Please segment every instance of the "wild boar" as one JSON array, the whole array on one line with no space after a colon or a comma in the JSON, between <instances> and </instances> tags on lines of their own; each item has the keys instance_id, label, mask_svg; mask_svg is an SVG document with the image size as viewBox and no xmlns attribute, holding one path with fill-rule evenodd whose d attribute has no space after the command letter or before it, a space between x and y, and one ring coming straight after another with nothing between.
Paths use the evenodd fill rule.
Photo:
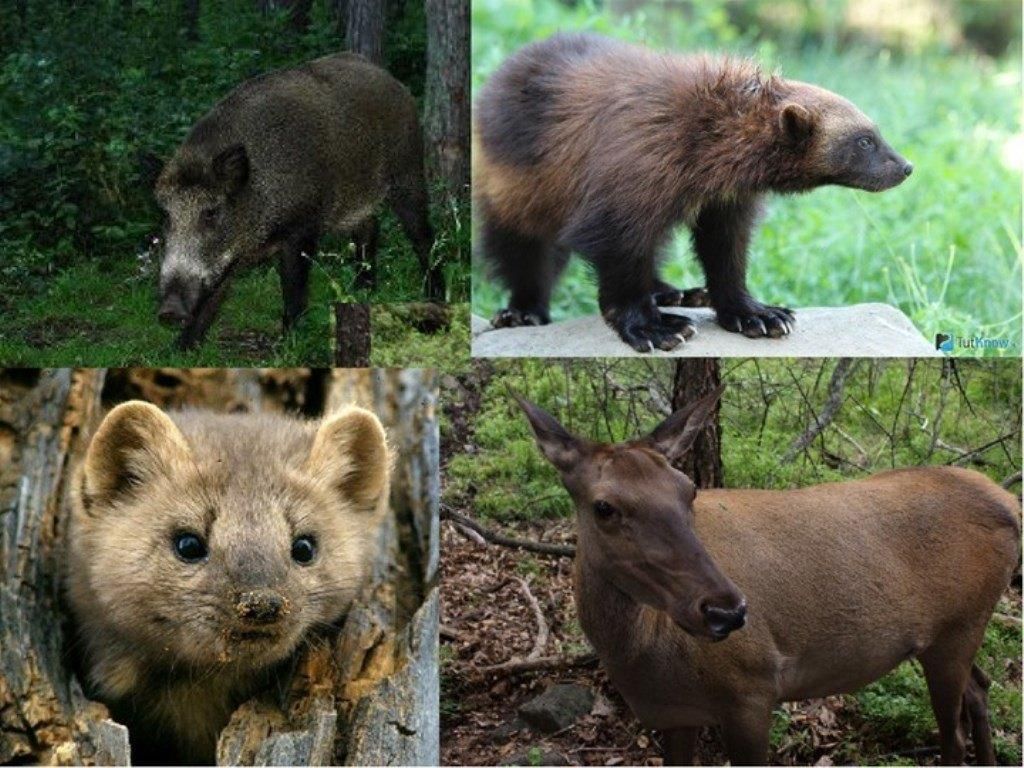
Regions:
<instances>
[{"instance_id":1,"label":"wild boar","mask_svg":"<svg viewBox=\"0 0 1024 768\"><path fill-rule=\"evenodd\" d=\"M159 281L159 320L182 327L177 343L185 349L201 342L222 302L233 274L276 256L284 299L283 326L287 331L306 308L309 270L320 237L328 231L352 237L365 268L359 273L360 284L373 287L378 233L376 213L385 201L395 212L422 265L426 295L434 299L443 298L443 280L437 265L431 265L432 231L429 222L421 137L415 102L405 87L385 71L356 54L340 53L249 79L237 87L197 122L155 181L155 197L166 215L164 252Z\"/></svg>"}]
</instances>

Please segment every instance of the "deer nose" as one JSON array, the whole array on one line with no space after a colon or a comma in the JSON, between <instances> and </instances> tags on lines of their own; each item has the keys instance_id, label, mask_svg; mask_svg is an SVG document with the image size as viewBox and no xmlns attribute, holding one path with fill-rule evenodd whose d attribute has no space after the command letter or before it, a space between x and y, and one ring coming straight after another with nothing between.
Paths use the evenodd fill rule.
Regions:
<instances>
[{"instance_id":1,"label":"deer nose","mask_svg":"<svg viewBox=\"0 0 1024 768\"><path fill-rule=\"evenodd\" d=\"M745 625L747 609L746 604L742 602L735 608L729 609L721 608L705 603L700 607L707 626L713 637L717 640L724 639L733 631L740 629Z\"/></svg>"},{"instance_id":2,"label":"deer nose","mask_svg":"<svg viewBox=\"0 0 1024 768\"><path fill-rule=\"evenodd\" d=\"M243 621L250 624L270 624L279 620L284 613L285 605L285 600L275 592L265 591L250 591L242 594L238 599L236 606L237 615Z\"/></svg>"}]
</instances>

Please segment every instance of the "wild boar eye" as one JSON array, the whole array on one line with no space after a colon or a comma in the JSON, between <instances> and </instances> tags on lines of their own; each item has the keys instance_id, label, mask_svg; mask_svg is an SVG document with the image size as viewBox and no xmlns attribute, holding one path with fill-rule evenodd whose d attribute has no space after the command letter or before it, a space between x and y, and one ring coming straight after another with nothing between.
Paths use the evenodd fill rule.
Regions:
<instances>
[{"instance_id":1,"label":"wild boar eye","mask_svg":"<svg viewBox=\"0 0 1024 768\"><path fill-rule=\"evenodd\" d=\"M862 137L858 139L857 144L860 148L866 150L874 148L875 144L874 140L869 137Z\"/></svg>"},{"instance_id":2,"label":"wild boar eye","mask_svg":"<svg viewBox=\"0 0 1024 768\"><path fill-rule=\"evenodd\" d=\"M214 206L202 210L200 215L202 223L205 225L211 225L217 222L220 212L220 206Z\"/></svg>"},{"instance_id":3,"label":"wild boar eye","mask_svg":"<svg viewBox=\"0 0 1024 768\"><path fill-rule=\"evenodd\" d=\"M208 553L206 545L202 538L196 534L188 533L179 533L174 536L173 543L174 551L181 560L190 564L202 561L206 558Z\"/></svg>"},{"instance_id":4,"label":"wild boar eye","mask_svg":"<svg viewBox=\"0 0 1024 768\"><path fill-rule=\"evenodd\" d=\"M618 513L616 509L608 502L601 500L597 500L593 506L593 511L596 518L607 521L615 517Z\"/></svg>"},{"instance_id":5,"label":"wild boar eye","mask_svg":"<svg viewBox=\"0 0 1024 768\"><path fill-rule=\"evenodd\" d=\"M291 556L294 561L302 565L310 564L316 556L317 551L317 547L315 538L311 536L300 536L293 541L291 549Z\"/></svg>"}]
</instances>

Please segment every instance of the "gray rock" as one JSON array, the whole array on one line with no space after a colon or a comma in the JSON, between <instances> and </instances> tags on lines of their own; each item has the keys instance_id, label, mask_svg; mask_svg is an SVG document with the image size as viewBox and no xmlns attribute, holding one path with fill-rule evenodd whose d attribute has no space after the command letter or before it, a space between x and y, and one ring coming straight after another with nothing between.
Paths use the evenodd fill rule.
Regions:
<instances>
[{"instance_id":1,"label":"gray rock","mask_svg":"<svg viewBox=\"0 0 1024 768\"><path fill-rule=\"evenodd\" d=\"M797 308L797 325L792 334L784 339L752 339L723 330L715 321L712 309L671 308L663 311L686 315L694 321L697 335L670 352L657 351L643 355L632 350L597 316L583 317L539 327L495 329L475 315L472 322L472 354L477 357L888 357L912 357L939 356L932 343L922 336L905 314L891 305L872 303L836 308Z\"/></svg>"},{"instance_id":2,"label":"gray rock","mask_svg":"<svg viewBox=\"0 0 1024 768\"><path fill-rule=\"evenodd\" d=\"M589 687L573 684L554 684L540 695L520 707L519 714L523 721L536 730L547 733L552 733L571 726L580 717L589 713L594 703L595 697L593 692Z\"/></svg>"}]
</instances>

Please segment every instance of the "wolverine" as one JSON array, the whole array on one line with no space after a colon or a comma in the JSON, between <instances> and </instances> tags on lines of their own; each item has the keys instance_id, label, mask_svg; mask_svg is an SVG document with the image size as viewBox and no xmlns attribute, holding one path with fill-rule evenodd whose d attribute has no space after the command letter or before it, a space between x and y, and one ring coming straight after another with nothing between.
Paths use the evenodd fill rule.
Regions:
<instances>
[{"instance_id":1,"label":"wolverine","mask_svg":"<svg viewBox=\"0 0 1024 768\"><path fill-rule=\"evenodd\" d=\"M473 185L482 253L497 278L511 291L509 305L493 318L494 327L548 324L551 289L574 251L595 267L601 315L623 340L637 351L671 350L695 334L691 319L658 310L667 306L712 306L722 328L751 337L783 338L794 328L794 311L758 302L746 288L747 250L766 193L795 193L830 184L877 192L897 186L911 174L913 166L885 142L875 124L849 101L820 87L764 73L751 61L702 55L664 54L594 35L559 35L526 46L506 61L483 88L474 107ZM664 282L659 275L659 254L665 241L679 223L688 226L707 287L683 291Z\"/></svg>"}]
</instances>

